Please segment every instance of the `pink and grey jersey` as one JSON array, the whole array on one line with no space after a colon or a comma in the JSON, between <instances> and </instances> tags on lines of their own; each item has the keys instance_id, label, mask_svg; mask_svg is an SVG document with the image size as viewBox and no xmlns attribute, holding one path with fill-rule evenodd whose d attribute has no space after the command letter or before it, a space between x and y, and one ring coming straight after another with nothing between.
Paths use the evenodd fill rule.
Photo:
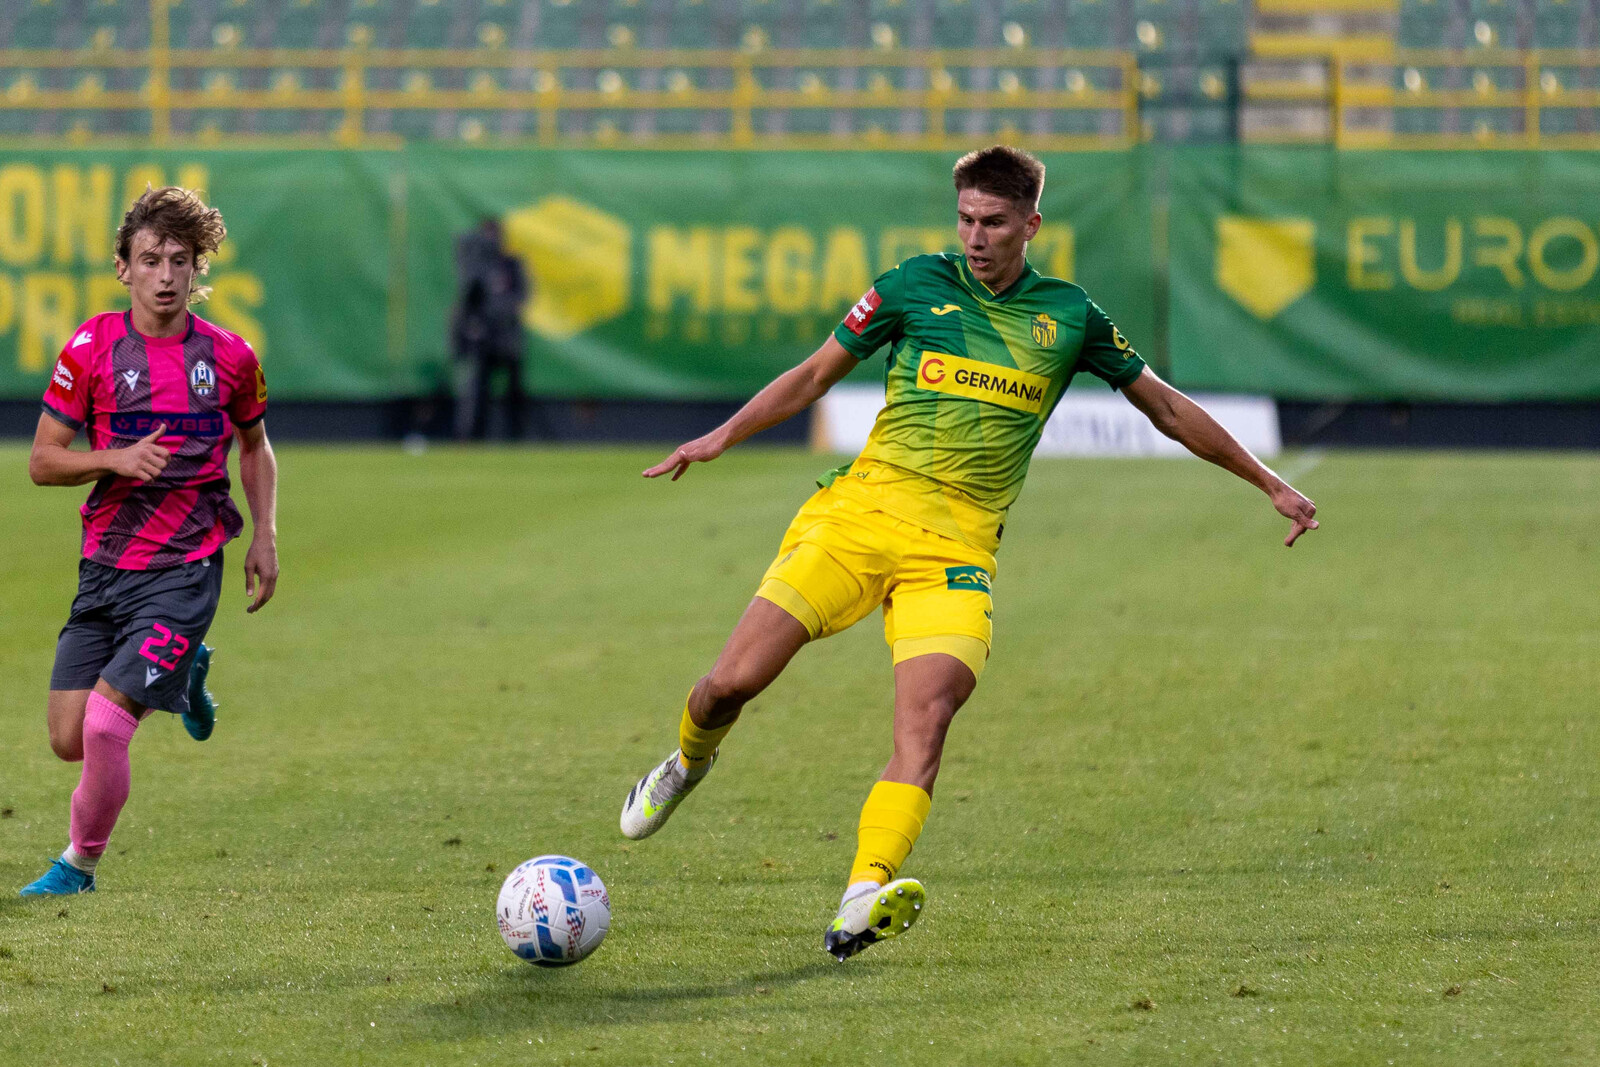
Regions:
<instances>
[{"instance_id":1,"label":"pink and grey jersey","mask_svg":"<svg viewBox=\"0 0 1600 1067\"><path fill-rule=\"evenodd\" d=\"M61 352L42 404L45 412L74 430L87 428L92 450L128 447L165 422L167 428L159 443L173 453L165 469L147 484L114 475L99 480L83 507L83 558L124 570L156 570L206 558L240 533L244 522L230 497L227 458L235 428L252 426L266 415L266 382L256 355L244 340L191 314L186 332L170 338L146 338L132 328L130 312L100 314L81 326Z\"/></svg>"}]
</instances>

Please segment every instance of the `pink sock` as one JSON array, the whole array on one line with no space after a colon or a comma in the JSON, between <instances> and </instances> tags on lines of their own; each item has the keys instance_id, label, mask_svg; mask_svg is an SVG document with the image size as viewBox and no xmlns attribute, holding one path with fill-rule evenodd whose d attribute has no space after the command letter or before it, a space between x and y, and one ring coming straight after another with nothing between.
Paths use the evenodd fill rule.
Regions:
<instances>
[{"instance_id":1,"label":"pink sock","mask_svg":"<svg viewBox=\"0 0 1600 1067\"><path fill-rule=\"evenodd\" d=\"M83 766L80 782L71 798L70 840L75 851L86 856L97 857L104 851L115 823L129 795L131 784L129 747L138 723L136 718L100 694L90 692L83 729Z\"/></svg>"}]
</instances>

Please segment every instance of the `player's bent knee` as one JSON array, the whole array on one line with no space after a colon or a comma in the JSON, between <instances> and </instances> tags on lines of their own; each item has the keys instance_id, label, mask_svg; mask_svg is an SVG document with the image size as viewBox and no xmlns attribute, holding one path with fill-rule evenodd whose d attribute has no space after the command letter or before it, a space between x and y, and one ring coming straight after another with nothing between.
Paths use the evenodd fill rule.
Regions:
<instances>
[{"instance_id":1,"label":"player's bent knee","mask_svg":"<svg viewBox=\"0 0 1600 1067\"><path fill-rule=\"evenodd\" d=\"M63 736L52 732L50 738L50 745L53 752L60 760L67 762L80 762L83 757L83 749L81 736Z\"/></svg>"},{"instance_id":2,"label":"player's bent knee","mask_svg":"<svg viewBox=\"0 0 1600 1067\"><path fill-rule=\"evenodd\" d=\"M759 694L766 685L752 673L738 668L718 668L707 677L705 693L711 704L718 708L739 708Z\"/></svg>"}]
</instances>

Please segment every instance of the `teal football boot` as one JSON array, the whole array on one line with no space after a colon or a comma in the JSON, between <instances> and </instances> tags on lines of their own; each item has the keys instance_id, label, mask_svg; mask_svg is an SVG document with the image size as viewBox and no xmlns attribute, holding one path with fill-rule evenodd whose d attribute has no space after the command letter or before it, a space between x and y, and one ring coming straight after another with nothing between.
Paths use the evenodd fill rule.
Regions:
<instances>
[{"instance_id":1,"label":"teal football boot","mask_svg":"<svg viewBox=\"0 0 1600 1067\"><path fill-rule=\"evenodd\" d=\"M19 891L19 897L72 895L96 891L95 878L68 863L59 857L45 874Z\"/></svg>"},{"instance_id":2,"label":"teal football boot","mask_svg":"<svg viewBox=\"0 0 1600 1067\"><path fill-rule=\"evenodd\" d=\"M206 741L211 735L215 726L217 705L205 684L210 668L213 649L203 643L199 647L192 663L189 676L189 710L182 714L181 718L186 731L197 741Z\"/></svg>"}]
</instances>

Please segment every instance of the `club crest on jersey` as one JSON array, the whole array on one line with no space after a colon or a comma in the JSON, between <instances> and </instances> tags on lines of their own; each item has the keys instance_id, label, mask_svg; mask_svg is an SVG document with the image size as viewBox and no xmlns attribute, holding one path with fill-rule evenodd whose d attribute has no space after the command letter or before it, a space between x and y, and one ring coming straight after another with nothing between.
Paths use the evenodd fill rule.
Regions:
<instances>
[{"instance_id":1,"label":"club crest on jersey","mask_svg":"<svg viewBox=\"0 0 1600 1067\"><path fill-rule=\"evenodd\" d=\"M139 375L138 369L130 369L122 372L121 376L127 387L130 392L136 389Z\"/></svg>"},{"instance_id":2,"label":"club crest on jersey","mask_svg":"<svg viewBox=\"0 0 1600 1067\"><path fill-rule=\"evenodd\" d=\"M1041 313L1034 317L1031 324L1033 340L1042 348L1049 348L1055 343L1057 335L1057 325L1056 320L1046 314Z\"/></svg>"},{"instance_id":3,"label":"club crest on jersey","mask_svg":"<svg viewBox=\"0 0 1600 1067\"><path fill-rule=\"evenodd\" d=\"M201 360L196 363L191 372L190 379L191 387L195 394L202 397L209 396L214 391L216 382L214 371L206 361Z\"/></svg>"}]
</instances>

